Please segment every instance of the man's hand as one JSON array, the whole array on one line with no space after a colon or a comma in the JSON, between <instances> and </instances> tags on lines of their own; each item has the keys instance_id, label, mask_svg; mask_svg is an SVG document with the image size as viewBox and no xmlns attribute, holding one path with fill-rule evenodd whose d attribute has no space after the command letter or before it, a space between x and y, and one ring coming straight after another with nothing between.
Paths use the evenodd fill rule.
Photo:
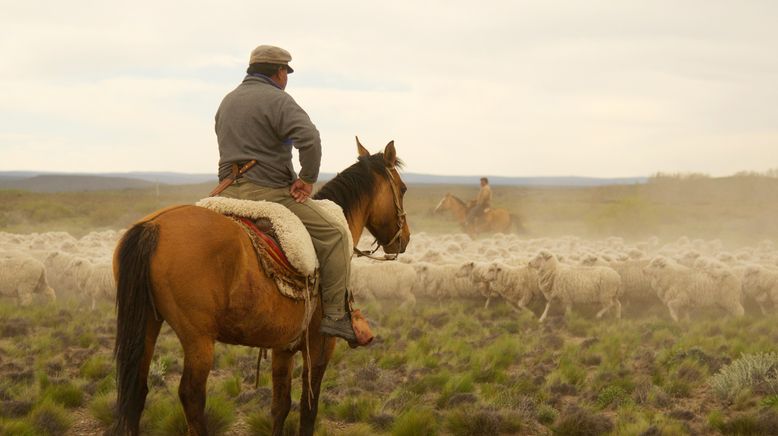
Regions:
<instances>
[{"instance_id":1,"label":"man's hand","mask_svg":"<svg viewBox=\"0 0 778 436\"><path fill-rule=\"evenodd\" d=\"M313 185L309 184L298 178L294 182L291 186L290 193L295 200L299 203L303 203L312 193Z\"/></svg>"}]
</instances>

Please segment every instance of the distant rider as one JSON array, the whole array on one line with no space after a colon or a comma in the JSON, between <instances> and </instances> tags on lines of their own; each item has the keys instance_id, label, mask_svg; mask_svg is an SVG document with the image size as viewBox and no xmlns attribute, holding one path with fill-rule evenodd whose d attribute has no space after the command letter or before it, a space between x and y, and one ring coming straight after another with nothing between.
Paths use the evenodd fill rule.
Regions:
<instances>
[{"instance_id":1,"label":"distant rider","mask_svg":"<svg viewBox=\"0 0 778 436\"><path fill-rule=\"evenodd\" d=\"M482 216L485 210L489 208L491 204L492 194L488 180L485 176L480 179L480 189L475 201L474 206L469 211L465 223L468 226L474 223L478 218Z\"/></svg>"}]
</instances>

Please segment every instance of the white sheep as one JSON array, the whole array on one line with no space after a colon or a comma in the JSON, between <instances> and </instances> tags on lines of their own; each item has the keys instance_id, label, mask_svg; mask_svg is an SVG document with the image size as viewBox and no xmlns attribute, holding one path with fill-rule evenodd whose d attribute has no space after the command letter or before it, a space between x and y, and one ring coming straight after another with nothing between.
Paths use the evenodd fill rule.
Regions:
<instances>
[{"instance_id":1,"label":"white sheep","mask_svg":"<svg viewBox=\"0 0 778 436\"><path fill-rule=\"evenodd\" d=\"M717 265L711 268L701 269L689 268L663 256L653 258L645 269L646 274L651 278L651 285L660 299L667 306L673 320L678 321L680 313L685 311L687 316L692 307L720 307L735 316L741 316L745 313L741 301L742 291L740 282L732 272L722 269Z\"/></svg>"},{"instance_id":2,"label":"white sheep","mask_svg":"<svg viewBox=\"0 0 778 436\"><path fill-rule=\"evenodd\" d=\"M490 289L502 296L515 310L519 311L524 310L534 314L528 307L533 298L542 294L538 285L538 275L536 271L528 266L512 267L499 262L494 262L488 267L485 279L487 280Z\"/></svg>"},{"instance_id":3,"label":"white sheep","mask_svg":"<svg viewBox=\"0 0 778 436\"><path fill-rule=\"evenodd\" d=\"M631 305L642 305L653 302L660 303L651 285L651 278L645 273L644 269L649 263L648 259L631 259L623 261L615 261L608 263L608 266L617 272L621 278L622 288L622 301Z\"/></svg>"},{"instance_id":4,"label":"white sheep","mask_svg":"<svg viewBox=\"0 0 778 436\"><path fill-rule=\"evenodd\" d=\"M742 285L744 296L751 298L757 302L763 314L767 314L766 304L772 304L774 308L778 308L778 269L763 266L753 265L745 268L743 272Z\"/></svg>"},{"instance_id":5,"label":"white sheep","mask_svg":"<svg viewBox=\"0 0 778 436\"><path fill-rule=\"evenodd\" d=\"M398 299L402 301L401 308L412 307L416 302L416 298L411 291L416 281L416 273L413 267L407 264L395 262L378 262L356 261L352 263L349 289L356 295L364 295L374 298Z\"/></svg>"},{"instance_id":6,"label":"white sheep","mask_svg":"<svg viewBox=\"0 0 778 436\"><path fill-rule=\"evenodd\" d=\"M88 296L91 301L91 310L94 310L96 306L96 300L100 297L105 297L111 300L115 300L116 296L116 284L114 278L113 269L111 263L107 261L96 263L84 258L75 258L70 267L72 269L77 288L84 296Z\"/></svg>"},{"instance_id":7,"label":"white sheep","mask_svg":"<svg viewBox=\"0 0 778 436\"><path fill-rule=\"evenodd\" d=\"M34 294L44 294L53 301L56 300L56 293L49 285L47 280L45 267L40 261L26 254L17 253L0 256L0 295L17 298L17 303L23 307L32 303Z\"/></svg>"},{"instance_id":8,"label":"white sheep","mask_svg":"<svg viewBox=\"0 0 778 436\"><path fill-rule=\"evenodd\" d=\"M474 282L473 277L457 277L457 273L463 264L449 264L439 265L427 263L420 263L415 265L418 276L418 283L416 289L427 295L440 298L449 297L464 297L471 298L480 295L484 295L484 291L478 289L486 285Z\"/></svg>"},{"instance_id":9,"label":"white sheep","mask_svg":"<svg viewBox=\"0 0 778 436\"><path fill-rule=\"evenodd\" d=\"M548 302L540 318L540 322L544 322L553 301L558 300L564 305L566 312L570 312L574 303L600 303L603 307L596 315L599 319L609 310L615 307L616 318L621 318L621 305L619 298L622 293L621 277L614 270L608 267L595 267L573 266L561 264L554 255L547 251L542 250L529 262L529 266L538 271L538 286Z\"/></svg>"},{"instance_id":10,"label":"white sheep","mask_svg":"<svg viewBox=\"0 0 778 436\"><path fill-rule=\"evenodd\" d=\"M475 262L472 261L462 264L456 273L456 277L460 279L470 279L476 286L478 290L486 299L484 308L488 308L493 292L489 285L488 272L490 264L482 262Z\"/></svg>"},{"instance_id":11,"label":"white sheep","mask_svg":"<svg viewBox=\"0 0 778 436\"><path fill-rule=\"evenodd\" d=\"M43 261L50 282L55 285L60 296L74 296L78 295L78 287L76 283L72 266L77 257L72 254L60 251L55 251L50 253Z\"/></svg>"}]
</instances>

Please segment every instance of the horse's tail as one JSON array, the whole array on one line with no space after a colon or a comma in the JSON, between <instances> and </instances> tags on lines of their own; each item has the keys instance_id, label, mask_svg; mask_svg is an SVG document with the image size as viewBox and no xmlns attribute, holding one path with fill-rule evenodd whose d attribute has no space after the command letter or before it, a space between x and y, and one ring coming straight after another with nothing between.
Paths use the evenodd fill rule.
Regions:
<instances>
[{"instance_id":1,"label":"horse's tail","mask_svg":"<svg viewBox=\"0 0 778 436\"><path fill-rule=\"evenodd\" d=\"M117 327L114 353L117 369L117 409L116 434L138 434L140 417L145 401L146 389L146 380L140 380L140 369L145 349L146 324L150 316L153 316L152 287L150 262L158 243L159 227L155 222L147 221L135 225L127 231L118 246L114 261L117 280L116 308L117 312Z\"/></svg>"},{"instance_id":2,"label":"horse's tail","mask_svg":"<svg viewBox=\"0 0 778 436\"><path fill-rule=\"evenodd\" d=\"M511 223L514 227L515 233L520 234L525 234L528 232L527 231L523 224L521 219L518 215L514 213L510 213L509 215Z\"/></svg>"}]
</instances>

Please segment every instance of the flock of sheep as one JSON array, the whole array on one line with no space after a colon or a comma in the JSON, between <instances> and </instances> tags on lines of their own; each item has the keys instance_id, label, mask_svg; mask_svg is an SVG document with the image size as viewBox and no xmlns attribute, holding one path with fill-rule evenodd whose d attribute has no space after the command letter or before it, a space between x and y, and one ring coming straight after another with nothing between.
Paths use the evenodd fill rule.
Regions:
<instances>
[{"instance_id":1,"label":"flock of sheep","mask_svg":"<svg viewBox=\"0 0 778 436\"><path fill-rule=\"evenodd\" d=\"M405 307L415 304L417 298L485 298L487 307L492 298L500 297L517 310L529 310L530 303L542 303L543 310L538 319L544 322L553 306L569 312L574 306L595 305L597 318L608 314L620 319L623 305L641 307L652 304L663 305L675 321L699 309L718 308L733 316L745 315L744 306L758 308L763 314L778 309L778 251L771 241L726 252L721 242L683 238L662 245L657 237L631 244L616 236L598 241L573 237L523 239L513 235L499 235L473 240L463 234L437 235L416 233L399 261L384 262L360 258L352 260L351 290L361 298L399 299ZM91 232L79 240L64 232L21 235L0 232L0 297L15 298L20 305L31 304L36 298L77 297L90 302L93 309L98 298L115 299L115 289L111 264L113 250L121 236L121 231Z\"/></svg>"},{"instance_id":2,"label":"flock of sheep","mask_svg":"<svg viewBox=\"0 0 778 436\"><path fill-rule=\"evenodd\" d=\"M89 301L93 310L98 298L115 299L116 291L112 269L112 258L113 250L121 236L120 232L110 230L98 232L91 232L78 240L66 232L35 233L22 235L0 232L0 296L16 299L19 304L28 305L34 302L36 297L53 300L58 297L77 298Z\"/></svg>"},{"instance_id":3,"label":"flock of sheep","mask_svg":"<svg viewBox=\"0 0 778 436\"><path fill-rule=\"evenodd\" d=\"M576 237L522 239L514 235L500 235L474 240L462 234L436 235L414 234L406 253L400 256L399 262L381 262L362 258L353 261L351 290L368 298L400 298L406 306L415 303L417 297L450 298L485 298L487 307L491 298L499 296L518 311L527 310L532 300L543 302L544 309L538 320L544 321L553 305L565 309L566 314L575 306L596 306L598 318L610 313L620 319L623 303L637 309L662 304L673 319L688 318L692 312L702 309L722 310L731 316L743 316L747 307L758 307L763 314L778 308L778 252L771 240L727 252L719 240L708 241L683 237L674 242L663 244L655 237L634 244L617 237L591 241Z\"/></svg>"}]
</instances>

